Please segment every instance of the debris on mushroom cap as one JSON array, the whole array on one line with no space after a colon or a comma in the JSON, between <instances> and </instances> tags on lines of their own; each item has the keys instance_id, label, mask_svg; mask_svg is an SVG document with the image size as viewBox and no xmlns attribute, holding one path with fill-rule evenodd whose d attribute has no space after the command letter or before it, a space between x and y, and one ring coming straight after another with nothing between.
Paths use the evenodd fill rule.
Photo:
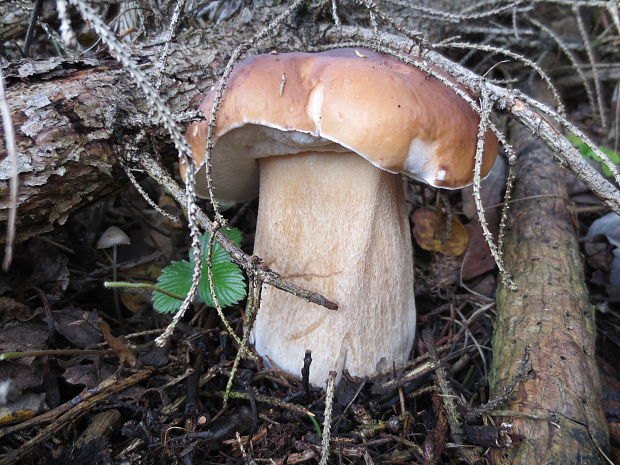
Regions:
<instances>
[{"instance_id":1,"label":"debris on mushroom cap","mask_svg":"<svg viewBox=\"0 0 620 465\"><path fill-rule=\"evenodd\" d=\"M433 186L451 189L459 188L472 183L479 116L453 89L416 67L405 64L395 58L364 49L339 49L320 53L292 53L251 57L238 65L228 80L216 121L212 159L212 176L216 196L222 200L238 201L256 196L258 187L257 158L300 153L306 151L353 151L381 169L393 173L403 173ZM205 150L208 120L191 124L186 133L197 167L202 165ZM490 131L486 134L482 176L488 174L497 154L498 141ZM213 89L200 107L206 116L210 115L215 94ZM205 176L197 175L197 193L207 196Z\"/></svg>"},{"instance_id":2,"label":"debris on mushroom cap","mask_svg":"<svg viewBox=\"0 0 620 465\"><path fill-rule=\"evenodd\" d=\"M128 235L123 231L119 228L115 226L111 226L103 233L99 240L97 244L97 249L104 249L119 245L126 245L130 244L130 239Z\"/></svg>"}]
</instances>

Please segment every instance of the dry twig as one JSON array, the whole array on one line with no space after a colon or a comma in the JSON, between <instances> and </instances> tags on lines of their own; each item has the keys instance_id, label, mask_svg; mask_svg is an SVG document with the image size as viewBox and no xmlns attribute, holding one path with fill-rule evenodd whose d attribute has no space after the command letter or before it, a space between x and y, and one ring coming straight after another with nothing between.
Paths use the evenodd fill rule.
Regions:
<instances>
[{"instance_id":1,"label":"dry twig","mask_svg":"<svg viewBox=\"0 0 620 465\"><path fill-rule=\"evenodd\" d=\"M6 97L5 89L4 76L1 68L0 71L0 111L2 115L2 119L7 152L11 164L10 183L10 206L7 224L7 232L5 248L5 253L2 265L2 269L7 272L12 262L13 248L15 237L15 225L17 213L17 201L19 181L18 167L18 158L15 141L15 133L10 111Z\"/></svg>"}]
</instances>

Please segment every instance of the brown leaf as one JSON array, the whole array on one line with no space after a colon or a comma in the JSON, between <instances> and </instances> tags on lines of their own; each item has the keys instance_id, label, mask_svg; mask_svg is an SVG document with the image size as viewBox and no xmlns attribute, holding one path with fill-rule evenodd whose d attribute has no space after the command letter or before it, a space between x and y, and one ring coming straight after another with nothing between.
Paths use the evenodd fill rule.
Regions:
<instances>
[{"instance_id":1,"label":"brown leaf","mask_svg":"<svg viewBox=\"0 0 620 465\"><path fill-rule=\"evenodd\" d=\"M68 383L76 385L84 385L86 389L92 389L98 386L102 379L106 379L114 374L116 367L106 363L102 363L99 367L92 363L88 364L81 364L70 367L66 369L62 376Z\"/></svg>"},{"instance_id":2,"label":"brown leaf","mask_svg":"<svg viewBox=\"0 0 620 465\"><path fill-rule=\"evenodd\" d=\"M96 324L98 317L96 312L83 310L69 306L65 309L53 312L53 316L56 330L60 333L73 344L78 347L83 349L90 348L101 341L101 333Z\"/></svg>"},{"instance_id":3,"label":"brown leaf","mask_svg":"<svg viewBox=\"0 0 620 465\"><path fill-rule=\"evenodd\" d=\"M138 292L134 289L129 289L127 290L120 290L119 293L121 301L125 307L133 313L139 313L149 308L152 304L150 296L144 293ZM129 276L135 282L152 283L158 279L162 269L151 264L147 264L134 267L124 271L125 276Z\"/></svg>"},{"instance_id":4,"label":"brown leaf","mask_svg":"<svg viewBox=\"0 0 620 465\"><path fill-rule=\"evenodd\" d=\"M478 221L473 221L465 225L469 235L469 243L467 248L467 252L464 258L462 269L462 281L468 281L477 277L491 270L495 269L496 265L495 261L490 252L489 246L484 237L482 229Z\"/></svg>"},{"instance_id":5,"label":"brown leaf","mask_svg":"<svg viewBox=\"0 0 620 465\"><path fill-rule=\"evenodd\" d=\"M100 319L99 321L99 325L104 338L110 347L115 353L121 364L126 363L132 367L137 365L138 361L132 351L123 339L116 337L112 335L108 324L104 321Z\"/></svg>"},{"instance_id":6,"label":"brown leaf","mask_svg":"<svg viewBox=\"0 0 620 465\"><path fill-rule=\"evenodd\" d=\"M468 242L468 234L464 226L456 217L452 217L451 233L446 237L446 228L447 224L445 216L429 209L421 208L415 211L412 218L414 225L413 230L413 234L417 242L423 249L438 252L444 255L453 256L459 256L466 250Z\"/></svg>"}]
</instances>

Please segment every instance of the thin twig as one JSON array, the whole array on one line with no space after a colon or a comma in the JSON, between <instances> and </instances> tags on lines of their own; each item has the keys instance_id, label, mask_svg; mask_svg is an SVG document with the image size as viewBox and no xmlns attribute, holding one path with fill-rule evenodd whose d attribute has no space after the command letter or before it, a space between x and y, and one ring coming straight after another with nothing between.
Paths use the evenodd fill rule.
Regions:
<instances>
[{"instance_id":1,"label":"thin twig","mask_svg":"<svg viewBox=\"0 0 620 465\"><path fill-rule=\"evenodd\" d=\"M5 249L5 253L2 265L3 271L7 272L12 262L16 225L19 178L18 169L19 171L18 158L15 141L15 133L10 109L6 97L4 77L1 67L0 70L0 110L2 114L2 119L4 131L4 135L7 152L10 162L11 169L9 190L10 203L7 226Z\"/></svg>"},{"instance_id":2,"label":"thin twig","mask_svg":"<svg viewBox=\"0 0 620 465\"><path fill-rule=\"evenodd\" d=\"M76 42L75 36L72 29L69 16L67 10L67 4L66 0L57 0L56 2L58 17L60 24L61 41L65 49L68 50L74 46Z\"/></svg>"},{"instance_id":3,"label":"thin twig","mask_svg":"<svg viewBox=\"0 0 620 465\"><path fill-rule=\"evenodd\" d=\"M241 341L232 367L231 368L224 395L223 402L224 406L226 406L232 387L235 375L243 353L247 353L249 355L255 360L258 358L249 350L247 346L251 330L253 326L260 304L262 287L262 283L254 277L251 277L249 285L249 291L247 307L247 321L244 326L243 337Z\"/></svg>"},{"instance_id":4,"label":"thin twig","mask_svg":"<svg viewBox=\"0 0 620 465\"><path fill-rule=\"evenodd\" d=\"M196 204L196 195L194 187L195 168L192 159L191 151L166 105L132 58L126 47L117 40L108 27L83 0L69 0L80 12L83 17L90 22L92 27L109 49L111 54L119 61L144 93L149 104L162 119L162 123L168 132L179 154L185 162L187 179L186 188L186 204L192 250L195 260L194 273L189 291L184 301L168 327L156 340L157 345L161 347L166 346L174 329L191 303L198 289L201 270L200 231L197 225L196 215L198 208Z\"/></svg>"},{"instance_id":5,"label":"thin twig","mask_svg":"<svg viewBox=\"0 0 620 465\"><path fill-rule=\"evenodd\" d=\"M568 59L580 78L584 87L590 105L593 109L597 106L596 102L601 103L600 99L595 100L593 91L589 81L586 77L575 55L565 43L560 36L559 36L549 27L543 23L529 16L525 18L548 35L554 40L560 49ZM599 106L596 108L602 121L604 119L603 108Z\"/></svg>"},{"instance_id":6,"label":"thin twig","mask_svg":"<svg viewBox=\"0 0 620 465\"><path fill-rule=\"evenodd\" d=\"M43 4L43 0L35 0L34 6L32 10L30 19L24 42L24 46L23 53L25 57L29 56L30 47L31 47L34 36L35 30L38 20Z\"/></svg>"},{"instance_id":7,"label":"thin twig","mask_svg":"<svg viewBox=\"0 0 620 465\"><path fill-rule=\"evenodd\" d=\"M101 384L95 392L86 392L48 413L54 412L53 416L44 414L26 421L8 430L14 432L22 429L23 424L37 424L43 421L53 421L36 435L5 455L0 460L0 465L9 465L17 463L36 446L43 443L51 438L70 423L76 420L83 414L91 410L100 402L104 401L113 394L120 392L149 377L154 371L150 369L146 369L128 377L117 380L110 384Z\"/></svg>"},{"instance_id":8,"label":"thin twig","mask_svg":"<svg viewBox=\"0 0 620 465\"><path fill-rule=\"evenodd\" d=\"M213 207L215 215L215 220L223 227L227 227L227 223L225 219L219 211L219 203L214 195L211 176L211 160L213 152L214 143L213 139L217 120L217 113L222 101L222 97L228 81L228 79L233 70L234 66L241 56L255 44L270 34L273 34L282 23L288 17L302 5L305 0L295 0L287 9L270 22L258 33L235 48L230 57L219 80L219 84L216 88L213 103L209 117L209 121L207 132L205 154L204 159L202 163L205 168L205 174L209 199Z\"/></svg>"},{"instance_id":9,"label":"thin twig","mask_svg":"<svg viewBox=\"0 0 620 465\"><path fill-rule=\"evenodd\" d=\"M481 169L484 150L485 136L487 132L488 120L491 108L491 104L485 92L481 98L481 108L480 119L477 137L477 142L475 158L473 191L478 217L483 233L484 237L501 274L505 286L512 290L517 290L516 284L505 268L501 254L501 250L495 245L493 238L485 218L485 211L482 203L480 191L481 175Z\"/></svg>"},{"instance_id":10,"label":"thin twig","mask_svg":"<svg viewBox=\"0 0 620 465\"><path fill-rule=\"evenodd\" d=\"M253 396L255 401L281 408L300 414L307 415L311 417L315 417L314 413L303 407L290 403L282 401L276 398L264 395L254 394ZM228 394L231 399L249 400L249 395L244 392L233 391ZM223 398L226 392L218 391L213 395Z\"/></svg>"},{"instance_id":11,"label":"thin twig","mask_svg":"<svg viewBox=\"0 0 620 465\"><path fill-rule=\"evenodd\" d=\"M514 59L533 69L545 83L552 94L557 107L557 111L560 115L564 115L564 106L558 91L554 85L550 77L543 71L541 67L531 60L522 55L500 47L481 44L475 44L463 42L444 42L435 46L435 48L454 48L476 50L500 54Z\"/></svg>"},{"instance_id":12,"label":"thin twig","mask_svg":"<svg viewBox=\"0 0 620 465\"><path fill-rule=\"evenodd\" d=\"M170 20L170 22L164 39L165 43L164 47L155 67L155 71L157 78L155 84L155 89L159 89L163 79L163 71L169 51L171 41L181 11L185 3L185 0L177 0L174 11Z\"/></svg>"},{"instance_id":13,"label":"thin twig","mask_svg":"<svg viewBox=\"0 0 620 465\"><path fill-rule=\"evenodd\" d=\"M458 412L458 408L455 401L460 398L456 396L448 381L447 372L444 366L440 363L436 348L435 343L431 330L425 329L423 332L422 337L430 356L431 360L435 365L436 383L438 385L446 412L451 434L452 441L458 444L463 444L465 434L462 425L462 420ZM473 457L474 451L462 449L458 449L462 459L470 463L475 463Z\"/></svg>"},{"instance_id":14,"label":"thin twig","mask_svg":"<svg viewBox=\"0 0 620 465\"><path fill-rule=\"evenodd\" d=\"M240 346L242 345L241 340L230 325L230 324L224 314L217 295L215 289L212 261L213 248L215 237L215 233L219 230L220 226L217 222L213 222L213 230L210 234L208 241L206 262L207 268L207 275L209 283L209 292L217 312L226 330L230 335ZM250 352L248 352L248 356L253 359L257 360L256 356ZM240 347L239 351L243 351L243 347Z\"/></svg>"},{"instance_id":15,"label":"thin twig","mask_svg":"<svg viewBox=\"0 0 620 465\"><path fill-rule=\"evenodd\" d=\"M602 89L596 61L590 40L589 39L580 11L579 6L575 5L572 10L577 22L578 29L582 39L592 70L592 74L596 92L598 108L600 113L602 127L607 129L607 123L606 112L605 114L602 98Z\"/></svg>"},{"instance_id":16,"label":"thin twig","mask_svg":"<svg viewBox=\"0 0 620 465\"><path fill-rule=\"evenodd\" d=\"M374 41L374 35L372 31L350 26L343 25L339 34L327 30L326 37L337 42L342 47L343 36L358 40L347 43L352 46L374 48L383 53L388 53L406 62L409 61L425 71L431 66L422 67L420 63L404 56L399 50L403 49L408 51L408 57L416 56L446 71L471 94L478 95L484 89L496 108L506 113L525 127L548 147L560 163L569 167L572 173L577 177L613 211L620 214L620 196L617 188L585 161L578 150L549 122L541 116L545 115L582 139L608 166L618 181L617 168L609 160L585 134L567 120L549 108L515 89L506 89L491 83L469 70L455 63L438 53L430 50L425 50L413 42L391 34L381 33L382 44L390 44L390 48L377 46ZM472 104L471 99L454 90L459 95L475 109L477 104ZM428 72L434 76L438 73Z\"/></svg>"},{"instance_id":17,"label":"thin twig","mask_svg":"<svg viewBox=\"0 0 620 465\"><path fill-rule=\"evenodd\" d=\"M125 163L121 163L131 183L142 196L144 199L153 209L166 218L175 223L180 223L180 219L164 210L151 199L138 182L128 166L127 167Z\"/></svg>"},{"instance_id":18,"label":"thin twig","mask_svg":"<svg viewBox=\"0 0 620 465\"><path fill-rule=\"evenodd\" d=\"M502 390L502 391L491 399L485 404L478 407L466 409L464 416L467 422L472 422L480 418L491 411L499 408L509 402L519 383L526 378L531 367L529 360L529 355L530 347L526 346L522 357L515 373L513 377L507 385Z\"/></svg>"},{"instance_id":19,"label":"thin twig","mask_svg":"<svg viewBox=\"0 0 620 465\"><path fill-rule=\"evenodd\" d=\"M337 373L334 371L330 371L328 376L327 383L324 416L324 421L322 441L322 451L319 465L326 465L329 457L329 449L331 434L331 421L333 410L333 402L335 391L335 384Z\"/></svg>"}]
</instances>

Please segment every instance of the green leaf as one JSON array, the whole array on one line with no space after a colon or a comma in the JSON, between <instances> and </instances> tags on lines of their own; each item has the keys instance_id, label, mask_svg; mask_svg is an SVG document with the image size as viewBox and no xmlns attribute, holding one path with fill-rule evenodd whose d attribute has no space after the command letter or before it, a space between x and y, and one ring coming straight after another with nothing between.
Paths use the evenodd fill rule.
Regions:
<instances>
[{"instance_id":1,"label":"green leaf","mask_svg":"<svg viewBox=\"0 0 620 465\"><path fill-rule=\"evenodd\" d=\"M238 266L230 261L228 256L224 251L224 257L216 257L214 249L214 254L212 258L212 268L215 292L217 296L220 306L225 307L235 304L244 298L246 294L246 288L244 278ZM211 295L207 269L207 263L205 258L202 267L202 273L198 291L201 298L207 305L213 307L214 305Z\"/></svg>"},{"instance_id":2,"label":"green leaf","mask_svg":"<svg viewBox=\"0 0 620 465\"><path fill-rule=\"evenodd\" d=\"M211 262L215 292L222 307L233 305L243 299L247 293L243 274L237 265L232 262L228 253L218 244L214 242ZM190 251L190 261L174 262L163 269L156 285L167 291L180 296L186 296L191 286L194 262ZM209 306L214 306L210 291L207 267L207 258L209 234L205 233L201 238L202 268L198 291L199 298ZM164 313L170 313L175 312L181 307L182 301L154 290L152 299L154 308L158 311ZM241 240L241 234L238 229L222 230L238 247Z\"/></svg>"},{"instance_id":3,"label":"green leaf","mask_svg":"<svg viewBox=\"0 0 620 465\"><path fill-rule=\"evenodd\" d=\"M191 286L193 271L193 265L187 261L175 261L162 270L162 273L157 280L156 286L179 296L187 296ZM174 313L180 308L182 301L157 291L154 291L152 295L153 306L158 312L165 313Z\"/></svg>"},{"instance_id":4,"label":"green leaf","mask_svg":"<svg viewBox=\"0 0 620 465\"><path fill-rule=\"evenodd\" d=\"M223 234L229 238L237 247L240 247L241 237L241 233L238 229L234 228L229 230L223 229L220 230ZM207 249L210 236L210 232L205 232L201 237L201 252L204 258L207 256ZM227 254L221 246L216 242L214 242L214 253L220 250ZM193 257L190 250L190 259Z\"/></svg>"},{"instance_id":5,"label":"green leaf","mask_svg":"<svg viewBox=\"0 0 620 465\"><path fill-rule=\"evenodd\" d=\"M569 134L568 138L573 145L579 149L583 157L587 159L593 159L599 162L604 174L609 177L612 176L611 170L607 167L599 156L579 137L573 134ZM620 154L604 146L597 147L616 165L620 165Z\"/></svg>"}]
</instances>

